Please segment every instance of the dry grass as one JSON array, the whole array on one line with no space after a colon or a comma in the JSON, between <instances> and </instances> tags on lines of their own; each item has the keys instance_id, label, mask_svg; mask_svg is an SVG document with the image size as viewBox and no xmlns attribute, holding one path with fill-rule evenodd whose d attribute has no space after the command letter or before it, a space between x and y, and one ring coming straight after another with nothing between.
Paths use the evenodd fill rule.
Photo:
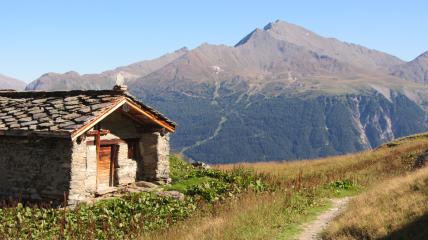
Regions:
<instances>
[{"instance_id":1,"label":"dry grass","mask_svg":"<svg viewBox=\"0 0 428 240\"><path fill-rule=\"evenodd\" d=\"M318 199L319 202L312 202L313 206L310 210L307 205L309 202L304 196L290 195L284 192L262 193L261 194L247 193L239 199L219 205L209 211L203 211L193 218L178 224L162 232L153 233L145 236L146 239L168 240L166 239L189 240L233 239L272 239L276 237L281 236L287 239L297 233L299 229L299 224L314 216L321 211L328 207L329 203L323 199Z\"/></svg>"},{"instance_id":2,"label":"dry grass","mask_svg":"<svg viewBox=\"0 0 428 240\"><path fill-rule=\"evenodd\" d=\"M242 167L252 169L257 172L270 174L272 178L277 180L284 184L301 177L302 184L310 185L322 183L326 183L340 179L351 179L365 186L370 185L385 178L402 174L412 169L416 159L422 151L428 148L428 143L427 138L420 138L410 142L403 142L392 147L384 147L371 151L366 151L358 153L312 160L274 162L246 163L235 164L217 165L216 168L227 171L237 167Z\"/></svg>"},{"instance_id":3,"label":"dry grass","mask_svg":"<svg viewBox=\"0 0 428 240\"><path fill-rule=\"evenodd\" d=\"M396 176L401 176L412 171L416 158L428 147L428 142L424 136L410 141L401 141L391 147L385 146L373 151L368 151L360 153L315 160L289 162L247 163L236 165L220 165L215 167L227 171L237 167L250 168L257 172L269 174L271 183L277 186L279 190L272 193L256 194L248 193L235 200L209 207L200 210L198 214L166 230L146 235L144 239L278 239L291 239L299 230L298 225L308 220L312 214L326 206L326 198L331 197L333 193L325 190L325 185L337 180L349 179L363 187L369 187Z\"/></svg>"},{"instance_id":4,"label":"dry grass","mask_svg":"<svg viewBox=\"0 0 428 240\"><path fill-rule=\"evenodd\" d=\"M352 200L347 211L334 221L327 230L324 237L326 239L426 239L428 235L428 167L403 177L397 177L379 184L369 191Z\"/></svg>"},{"instance_id":5,"label":"dry grass","mask_svg":"<svg viewBox=\"0 0 428 240\"><path fill-rule=\"evenodd\" d=\"M146 237L152 239L184 239L188 240L219 239L251 239L263 239L269 230L263 228L265 219L274 215L268 212L275 209L267 209L267 206L271 206L275 205L275 200L282 199L271 194L256 195L252 193L249 193L239 199L217 206L210 210L205 209L190 221L186 221L171 228L160 234L152 235ZM258 229L258 233L249 231L247 227L243 229L239 226L250 224L257 227L252 230Z\"/></svg>"}]
</instances>

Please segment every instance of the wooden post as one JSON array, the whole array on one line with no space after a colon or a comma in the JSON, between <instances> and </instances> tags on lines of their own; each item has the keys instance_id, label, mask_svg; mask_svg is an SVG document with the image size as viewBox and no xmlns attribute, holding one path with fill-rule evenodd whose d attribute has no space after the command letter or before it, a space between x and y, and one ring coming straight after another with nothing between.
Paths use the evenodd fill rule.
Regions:
<instances>
[{"instance_id":1,"label":"wooden post","mask_svg":"<svg viewBox=\"0 0 428 240\"><path fill-rule=\"evenodd\" d=\"M98 188L98 164L100 160L100 148L101 138L100 140L101 135L105 135L111 132L108 130L101 130L99 125L98 123L95 127L96 130L88 131L87 134L89 136L93 136L95 137L95 141L94 141L96 148L96 188Z\"/></svg>"},{"instance_id":2,"label":"wooden post","mask_svg":"<svg viewBox=\"0 0 428 240\"><path fill-rule=\"evenodd\" d=\"M98 192L98 165L100 161L100 131L96 131L95 139L96 151L96 162L97 160L96 167L96 188Z\"/></svg>"}]
</instances>

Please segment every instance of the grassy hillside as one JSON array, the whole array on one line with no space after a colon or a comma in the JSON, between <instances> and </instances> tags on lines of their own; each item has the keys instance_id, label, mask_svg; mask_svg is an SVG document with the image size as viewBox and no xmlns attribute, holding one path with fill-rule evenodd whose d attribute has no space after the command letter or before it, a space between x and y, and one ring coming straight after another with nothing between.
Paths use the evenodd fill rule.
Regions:
<instances>
[{"instance_id":1,"label":"grassy hillside","mask_svg":"<svg viewBox=\"0 0 428 240\"><path fill-rule=\"evenodd\" d=\"M227 202L207 211L202 211L186 220L163 231L152 234L146 235L146 239L293 239L300 230L301 224L312 219L320 212L329 207L329 198L359 194L374 186L397 176L407 175L415 170L414 163L423 151L428 148L428 139L426 135L419 135L406 139L402 139L374 150L360 153L315 160L290 162L251 163L236 165L221 165L216 167L226 172L238 168L249 169L258 173L268 174L268 181L271 186L275 186L275 191L257 194L247 193L236 199Z\"/></svg>"},{"instance_id":2,"label":"grassy hillside","mask_svg":"<svg viewBox=\"0 0 428 240\"><path fill-rule=\"evenodd\" d=\"M414 173L401 177L396 177L377 185L369 191L359 196L351 201L346 211L331 224L324 235L324 239L415 239L428 239L428 168L424 168Z\"/></svg>"},{"instance_id":3,"label":"grassy hillside","mask_svg":"<svg viewBox=\"0 0 428 240\"><path fill-rule=\"evenodd\" d=\"M168 190L176 190L185 194L184 200L158 196L154 193L138 193L126 194L122 197L101 201L93 205L81 205L73 209L54 209L47 206L27 206L20 204L4 205L0 210L0 239L27 239L31 238L52 239L248 239L292 239L299 233L302 224L314 218L321 212L330 207L329 199L353 195L359 195L353 203L358 208L368 198L374 203L367 207L366 215L362 215L361 229L367 230L364 236L381 236L395 232L399 233L403 226L419 221L425 213L422 207L426 197L426 170L416 173L415 160L428 148L428 135L415 135L382 146L375 150L323 159L291 162L250 163L235 165L220 165L212 169L200 169L192 167L176 156L171 156L171 176L174 182L164 188ZM388 209L395 206L390 204L403 204L399 197L415 191L410 205L402 205L400 221L393 221L387 217L388 211L379 211L372 206L384 206ZM347 217L354 215L352 209L339 218L326 237L334 239L338 236L347 236ZM384 217L368 230L363 226L371 224L372 212ZM396 180L397 177L408 176L417 173L414 177L408 177L404 180ZM398 200L386 202L381 199L392 199ZM381 229L387 225L387 231ZM415 184L408 184L414 180Z\"/></svg>"}]
</instances>

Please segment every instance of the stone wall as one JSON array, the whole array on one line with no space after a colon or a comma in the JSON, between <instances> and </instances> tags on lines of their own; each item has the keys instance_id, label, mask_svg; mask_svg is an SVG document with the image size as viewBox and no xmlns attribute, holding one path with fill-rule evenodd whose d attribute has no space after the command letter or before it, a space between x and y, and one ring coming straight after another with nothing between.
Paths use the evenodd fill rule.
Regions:
<instances>
[{"instance_id":1,"label":"stone wall","mask_svg":"<svg viewBox=\"0 0 428 240\"><path fill-rule=\"evenodd\" d=\"M95 141L93 136L83 137L73 141L69 139L42 137L22 137L0 136L0 198L20 198L34 200L56 200L63 201L66 194L69 204L74 204L95 195L97 188L97 167L96 146L87 142ZM169 134L145 128L117 112L111 115L101 122L101 128L111 130L108 135L102 136L101 140L119 139L124 140L132 138L138 140L139 156L134 159L128 159L128 146L126 142L118 141L119 149L116 170L118 184L126 184L141 180L164 182L169 182Z\"/></svg>"},{"instance_id":2,"label":"stone wall","mask_svg":"<svg viewBox=\"0 0 428 240\"><path fill-rule=\"evenodd\" d=\"M30 200L34 200L49 199L62 201L64 198L64 194L67 194L70 186L72 163L71 165L72 145L71 140L57 138L0 136L0 197L4 199L15 198L20 198Z\"/></svg>"},{"instance_id":3,"label":"stone wall","mask_svg":"<svg viewBox=\"0 0 428 240\"><path fill-rule=\"evenodd\" d=\"M159 132L153 132L149 133L144 133L140 139L139 146L140 144L140 153L144 163L140 166L144 169L138 171L142 173L142 177L146 180L153 181L166 182L170 182L169 173L169 153L170 149L169 144L169 133L163 134Z\"/></svg>"},{"instance_id":4,"label":"stone wall","mask_svg":"<svg viewBox=\"0 0 428 240\"><path fill-rule=\"evenodd\" d=\"M115 112L109 116L100 123L101 128L110 130L109 134L101 138L103 139L139 139L139 145L140 158L136 159L128 159L127 154L128 148L127 144L120 144L118 163L119 167L117 171L119 175L119 183L127 183L142 180L165 182L170 181L169 176L169 153L170 149L168 132L164 134L158 129L151 129L136 122L119 112Z\"/></svg>"},{"instance_id":5,"label":"stone wall","mask_svg":"<svg viewBox=\"0 0 428 240\"><path fill-rule=\"evenodd\" d=\"M96 146L94 145L87 145L86 148L86 165L87 167L86 172L85 187L85 191L90 194L93 195L96 193L97 189L97 178L96 180L97 174L97 163ZM93 140L93 137L89 138Z\"/></svg>"},{"instance_id":6,"label":"stone wall","mask_svg":"<svg viewBox=\"0 0 428 240\"><path fill-rule=\"evenodd\" d=\"M118 164L115 171L116 171L118 180L118 184L126 184L131 183L136 181L137 165L137 159L129 159L128 156L128 147L126 143L120 143L119 146L118 160Z\"/></svg>"},{"instance_id":7,"label":"stone wall","mask_svg":"<svg viewBox=\"0 0 428 240\"><path fill-rule=\"evenodd\" d=\"M105 140L118 139L122 140L139 138L142 132L142 130L137 123L136 123L128 117L125 116L119 112L114 112L100 123L101 129L106 129L110 131L110 133L106 135L101 137L101 140ZM118 184L126 184L131 183L136 181L137 166L139 161L142 159L128 159L128 146L126 142L119 142L119 149L117 163L115 170L117 177Z\"/></svg>"},{"instance_id":8,"label":"stone wall","mask_svg":"<svg viewBox=\"0 0 428 240\"><path fill-rule=\"evenodd\" d=\"M102 139L139 139L139 145L140 158L136 159L128 159L127 154L128 148L127 144L121 144L119 148L119 156L118 163L119 167L117 171L119 175L119 183L127 183L142 180L165 182L170 181L169 176L169 133L162 134L154 129L144 127L119 112L115 112L101 122L101 128L110 130L110 134L102 137Z\"/></svg>"},{"instance_id":9,"label":"stone wall","mask_svg":"<svg viewBox=\"0 0 428 240\"><path fill-rule=\"evenodd\" d=\"M88 167L87 154L87 147L86 142L82 141L73 141L72 150L71 176L70 181L70 187L68 199L69 204L74 204L87 199L90 195L94 193L93 189L86 187L86 180L89 174L94 173L92 166ZM96 175L96 167L95 169L95 177Z\"/></svg>"}]
</instances>

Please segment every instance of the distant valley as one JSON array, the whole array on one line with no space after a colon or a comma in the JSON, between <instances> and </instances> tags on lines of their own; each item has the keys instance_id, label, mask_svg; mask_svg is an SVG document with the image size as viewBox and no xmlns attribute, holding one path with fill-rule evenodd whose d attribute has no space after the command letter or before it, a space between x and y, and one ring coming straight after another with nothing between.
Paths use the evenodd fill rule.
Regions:
<instances>
[{"instance_id":1,"label":"distant valley","mask_svg":"<svg viewBox=\"0 0 428 240\"><path fill-rule=\"evenodd\" d=\"M413 61L405 62L392 55L335 39L323 37L299 26L283 21L274 21L261 29L257 28L233 46L204 44L194 49L183 48L155 59L135 63L98 74L81 74L71 71L63 74L47 73L27 85L28 90L110 89L114 84L116 74L120 72L125 77L131 93L163 112L178 123L177 131L172 138L173 149L193 159L215 163L300 159L342 154L376 147L392 139L428 130L427 114L428 104L428 52L422 54ZM24 85L20 81L0 76L0 88L22 89Z\"/></svg>"}]
</instances>

